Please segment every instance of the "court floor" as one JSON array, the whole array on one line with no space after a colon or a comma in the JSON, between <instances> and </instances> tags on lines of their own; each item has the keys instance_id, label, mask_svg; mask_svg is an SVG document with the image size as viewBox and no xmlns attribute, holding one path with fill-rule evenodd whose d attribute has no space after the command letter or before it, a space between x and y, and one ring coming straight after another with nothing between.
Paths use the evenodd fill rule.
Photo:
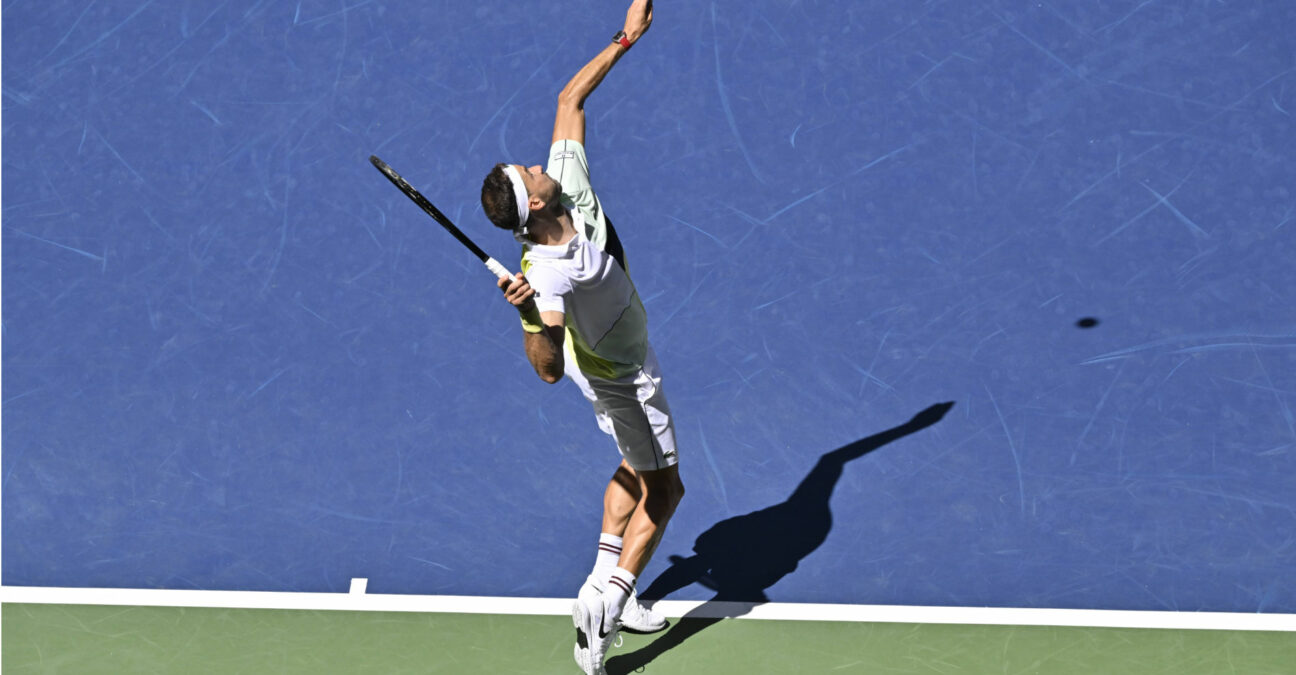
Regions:
<instances>
[{"instance_id":1,"label":"court floor","mask_svg":"<svg viewBox=\"0 0 1296 675\"><path fill-rule=\"evenodd\" d=\"M269 593L111 589L3 588L4 670L11 673L576 673L571 658L574 639L566 598L366 595L367 580L355 579L349 593ZM1088 673L1289 673L1296 660L1296 617L1252 614L672 601L654 605L672 620L667 630L653 635L624 634L605 662L609 673Z\"/></svg>"},{"instance_id":2,"label":"court floor","mask_svg":"<svg viewBox=\"0 0 1296 675\"><path fill-rule=\"evenodd\" d=\"M3 669L9 673L528 673L576 672L571 660L572 626L564 616L8 604L3 607L4 635ZM1140 673L1144 674L1289 673L1296 660L1296 640L1292 633L1278 632L747 620L743 619L676 619L666 633L650 636L629 635L607 660L608 673L982 673Z\"/></svg>"},{"instance_id":3,"label":"court floor","mask_svg":"<svg viewBox=\"0 0 1296 675\"><path fill-rule=\"evenodd\" d=\"M1296 673L1296 632L1258 629L1247 617L1296 621L1296 161L1295 3L1289 1L1013 0L715 0L659 4L652 29L589 99L585 148L600 201L616 224L665 376L688 494L639 581L643 597L698 603L713 597L765 603L739 618L687 620L663 636L630 637L609 662L612 672L709 673ZM562 598L574 595L594 561L603 491L619 457L572 383L542 384L524 357L516 313L500 299L493 277L366 161L379 155L496 259L516 266L518 245L480 212L480 181L496 162L544 162L558 92L624 22L626 0L424 2L7 0L3 5L2 416L3 665L7 673L288 672L575 672ZM1163 612L1180 618L1155 628L1093 623L952 622L899 614L836 622L774 610L820 603L867 607ZM97 590L342 596L357 576L379 597L474 597L469 609L396 611L361 604L226 606L93 601ZM1235 618L1190 630L1183 622L1209 612ZM509 609L550 597L540 612Z\"/></svg>"}]
</instances>

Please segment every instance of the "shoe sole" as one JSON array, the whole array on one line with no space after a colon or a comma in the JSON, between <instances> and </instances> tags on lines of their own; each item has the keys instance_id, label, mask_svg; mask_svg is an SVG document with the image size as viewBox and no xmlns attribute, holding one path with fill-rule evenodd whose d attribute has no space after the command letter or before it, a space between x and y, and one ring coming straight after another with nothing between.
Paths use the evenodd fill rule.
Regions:
<instances>
[{"instance_id":1,"label":"shoe sole","mask_svg":"<svg viewBox=\"0 0 1296 675\"><path fill-rule=\"evenodd\" d=\"M582 613L582 605L578 599L573 605L572 612L573 625L576 629L576 641L573 654L576 662L583 672L588 673L589 647L590 643L588 637L583 628L584 622L584 617Z\"/></svg>"},{"instance_id":2,"label":"shoe sole","mask_svg":"<svg viewBox=\"0 0 1296 675\"><path fill-rule=\"evenodd\" d=\"M573 604L572 613L573 624L576 629L577 635L577 647L584 649L589 649L589 643L588 637L583 629L584 619L581 605L578 601Z\"/></svg>"},{"instance_id":3,"label":"shoe sole","mask_svg":"<svg viewBox=\"0 0 1296 675\"><path fill-rule=\"evenodd\" d=\"M642 628L634 627L624 624L621 625L621 631L627 633L638 635L647 635L657 633L667 629L671 626L671 624L668 619L662 626L655 628Z\"/></svg>"}]
</instances>

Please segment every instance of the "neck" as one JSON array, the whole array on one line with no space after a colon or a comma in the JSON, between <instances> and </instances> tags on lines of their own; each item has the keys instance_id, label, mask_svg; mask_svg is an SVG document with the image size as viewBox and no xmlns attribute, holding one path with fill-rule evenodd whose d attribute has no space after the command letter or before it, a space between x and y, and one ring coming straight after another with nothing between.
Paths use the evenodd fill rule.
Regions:
<instances>
[{"instance_id":1,"label":"neck","mask_svg":"<svg viewBox=\"0 0 1296 675\"><path fill-rule=\"evenodd\" d=\"M559 245L567 243L575 234L574 224L569 212L565 208L556 216L545 213L532 213L528 223L529 236L531 240L540 245Z\"/></svg>"}]
</instances>

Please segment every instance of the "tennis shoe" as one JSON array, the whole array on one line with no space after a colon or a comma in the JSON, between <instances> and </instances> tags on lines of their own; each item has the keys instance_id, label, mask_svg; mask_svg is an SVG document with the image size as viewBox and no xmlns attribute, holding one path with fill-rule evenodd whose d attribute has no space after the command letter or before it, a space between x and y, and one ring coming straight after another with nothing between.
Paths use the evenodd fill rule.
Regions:
<instances>
[{"instance_id":1,"label":"tennis shoe","mask_svg":"<svg viewBox=\"0 0 1296 675\"><path fill-rule=\"evenodd\" d=\"M659 632L669 626L669 621L663 616L644 606L638 601L637 594L632 592L621 615L620 622L621 628L627 632L637 634L649 634ZM584 599L592 605L601 595L605 586L591 573L578 593L578 598Z\"/></svg>"},{"instance_id":2,"label":"tennis shoe","mask_svg":"<svg viewBox=\"0 0 1296 675\"><path fill-rule=\"evenodd\" d=\"M592 608L602 608L602 588L594 574L590 574L579 590L576 604ZM589 639L576 615L576 611L574 606L573 611L573 619L577 632L576 643L574 647L574 658L577 664L583 671L587 672L586 667L589 657Z\"/></svg>"},{"instance_id":3,"label":"tennis shoe","mask_svg":"<svg viewBox=\"0 0 1296 675\"><path fill-rule=\"evenodd\" d=\"M589 604L579 598L574 602L572 611L573 623L577 631L577 643L573 653L578 663L586 675L607 675L602 663L608 650L616 639L619 631L619 625L607 625L601 596Z\"/></svg>"},{"instance_id":4,"label":"tennis shoe","mask_svg":"<svg viewBox=\"0 0 1296 675\"><path fill-rule=\"evenodd\" d=\"M639 634L648 634L657 632L666 628L669 624L668 620L663 616L646 607L639 603L636 593L632 593L629 597L620 619L621 627L628 632Z\"/></svg>"},{"instance_id":5,"label":"tennis shoe","mask_svg":"<svg viewBox=\"0 0 1296 675\"><path fill-rule=\"evenodd\" d=\"M595 600L601 598L605 586L597 578L594 574L590 574L578 592L578 598L585 601L592 606Z\"/></svg>"}]
</instances>

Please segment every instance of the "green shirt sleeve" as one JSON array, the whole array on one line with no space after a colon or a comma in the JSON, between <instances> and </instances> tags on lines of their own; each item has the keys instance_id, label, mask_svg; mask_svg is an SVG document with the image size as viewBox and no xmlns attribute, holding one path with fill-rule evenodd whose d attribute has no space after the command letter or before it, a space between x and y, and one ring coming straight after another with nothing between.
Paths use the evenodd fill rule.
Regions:
<instances>
[{"instance_id":1,"label":"green shirt sleeve","mask_svg":"<svg viewBox=\"0 0 1296 675\"><path fill-rule=\"evenodd\" d=\"M600 203L591 185L588 162L583 145L575 140L558 140L552 144L546 173L559 182L562 191L561 200L565 208L581 212L586 224L586 237L601 249L606 251L607 231L606 220Z\"/></svg>"}]
</instances>

